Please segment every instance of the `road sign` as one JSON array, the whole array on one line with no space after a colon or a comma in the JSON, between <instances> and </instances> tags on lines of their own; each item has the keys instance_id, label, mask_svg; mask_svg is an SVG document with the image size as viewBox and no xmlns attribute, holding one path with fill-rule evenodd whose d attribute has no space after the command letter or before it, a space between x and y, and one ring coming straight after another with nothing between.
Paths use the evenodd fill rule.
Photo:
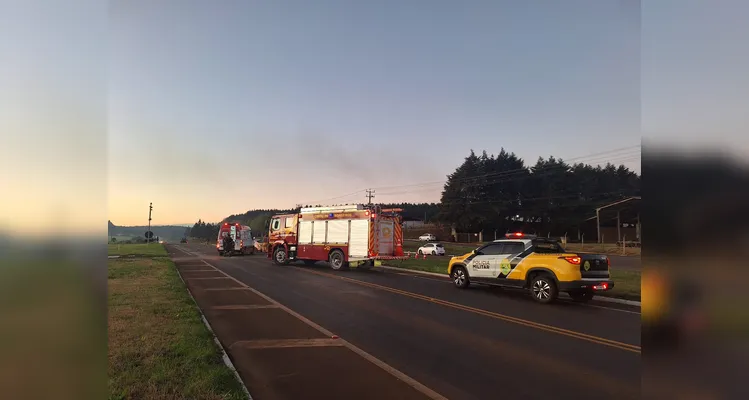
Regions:
<instances>
[{"instance_id":1,"label":"road sign","mask_svg":"<svg viewBox=\"0 0 749 400\"><path fill-rule=\"evenodd\" d=\"M145 234L145 238L149 239L153 238L153 232L151 231L146 231Z\"/></svg>"}]
</instances>

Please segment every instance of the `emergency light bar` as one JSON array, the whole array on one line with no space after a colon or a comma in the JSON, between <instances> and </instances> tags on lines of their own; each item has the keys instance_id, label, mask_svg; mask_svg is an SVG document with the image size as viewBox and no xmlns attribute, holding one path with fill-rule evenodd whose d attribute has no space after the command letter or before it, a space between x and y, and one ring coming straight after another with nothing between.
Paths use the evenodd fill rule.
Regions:
<instances>
[{"instance_id":1,"label":"emergency light bar","mask_svg":"<svg viewBox=\"0 0 749 400\"><path fill-rule=\"evenodd\" d=\"M332 206L318 207L309 207L300 209L300 214L322 213L339 212L343 212L360 211L365 209L361 204L355 204L353 205Z\"/></svg>"},{"instance_id":2,"label":"emergency light bar","mask_svg":"<svg viewBox=\"0 0 749 400\"><path fill-rule=\"evenodd\" d=\"M509 239L516 238L535 238L536 236L537 235L529 234L525 234L521 232L516 232L514 233L508 233L504 236Z\"/></svg>"}]
</instances>

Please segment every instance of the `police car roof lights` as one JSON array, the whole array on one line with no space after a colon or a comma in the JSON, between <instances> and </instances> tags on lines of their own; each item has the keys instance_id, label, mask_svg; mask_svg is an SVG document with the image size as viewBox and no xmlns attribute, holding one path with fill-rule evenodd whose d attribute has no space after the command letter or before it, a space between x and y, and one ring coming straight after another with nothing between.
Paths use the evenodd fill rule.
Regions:
<instances>
[{"instance_id":1,"label":"police car roof lights","mask_svg":"<svg viewBox=\"0 0 749 400\"><path fill-rule=\"evenodd\" d=\"M504 236L509 239L516 238L534 238L537 236L532 234L527 234L520 232L515 232L513 233L508 233Z\"/></svg>"}]
</instances>

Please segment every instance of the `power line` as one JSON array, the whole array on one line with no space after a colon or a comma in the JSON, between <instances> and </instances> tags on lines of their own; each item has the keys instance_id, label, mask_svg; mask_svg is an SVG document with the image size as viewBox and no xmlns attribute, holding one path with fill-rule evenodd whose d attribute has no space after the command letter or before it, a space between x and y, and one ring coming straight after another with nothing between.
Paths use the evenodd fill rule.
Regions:
<instances>
[{"instance_id":1,"label":"power line","mask_svg":"<svg viewBox=\"0 0 749 400\"><path fill-rule=\"evenodd\" d=\"M529 169L521 170L526 173L509 174L506 176L497 176L492 180L476 182L467 182L485 176L483 175L475 176L454 180L451 182L463 182L460 188L465 188L496 185L502 183L507 183L521 181L527 179L536 179L540 177L551 175L561 169L566 169L570 166L554 165L546 168L536 169L536 171L530 171ZM436 190L444 191L444 188L438 187L423 187L421 188L387 192L379 194L385 196L427 191ZM618 161L632 161L640 158L640 155L633 157L622 158ZM446 183L446 181L442 181L441 183ZM404 185L403 188L408 187Z\"/></svg>"},{"instance_id":2,"label":"power line","mask_svg":"<svg viewBox=\"0 0 749 400\"><path fill-rule=\"evenodd\" d=\"M308 201L299 203L297 204L305 204L309 205L320 204L325 202L343 198L348 197L359 194L363 192L365 192L365 190L357 190L357 191L343 195L325 199L312 201Z\"/></svg>"},{"instance_id":3,"label":"power line","mask_svg":"<svg viewBox=\"0 0 749 400\"><path fill-rule=\"evenodd\" d=\"M523 198L508 200L504 199L500 200L464 201L455 201L439 204L443 206L460 205L494 204L532 203L547 200L556 200L576 198L580 197L579 193L570 195L558 196L549 196L530 198ZM601 196L618 195L627 194L627 190L614 191L600 192L587 194L588 197ZM580 204L573 204L561 206L562 205L554 206L557 208L568 208L581 207L586 204L582 203ZM586 200L587 203L593 203L596 201ZM528 207L522 206L524 210Z\"/></svg>"},{"instance_id":4,"label":"power line","mask_svg":"<svg viewBox=\"0 0 749 400\"><path fill-rule=\"evenodd\" d=\"M504 179L499 179L477 182L470 182L461 184L460 187L465 189L465 188L489 186L520 181L527 179L536 179L553 174L558 171L547 170L540 172L536 172L531 174L510 176ZM386 196L404 194L419 192L438 191L443 191L445 187L423 187L411 189L391 192L380 193L381 196ZM637 158L630 158L627 160L633 160Z\"/></svg>"},{"instance_id":5,"label":"power line","mask_svg":"<svg viewBox=\"0 0 749 400\"><path fill-rule=\"evenodd\" d=\"M641 145L634 145L566 159L554 158L560 164L548 165L538 168L531 166L482 174L454 179L399 185L378 187L360 190L343 195L312 202L304 202L304 204L318 204L359 194L365 192L370 204L375 189L401 189L422 187L421 189L412 189L381 193L383 196L410 193L415 191L438 190L438 187L424 187L425 186L443 185L448 182L455 183L463 183L462 187L469 187L502 183L547 175L561 169L569 169L578 164L588 165L601 164L604 160L608 164L639 159L641 154L640 150L632 151L641 148ZM482 178L491 178L495 181L470 183L470 181L477 181Z\"/></svg>"},{"instance_id":6,"label":"power line","mask_svg":"<svg viewBox=\"0 0 749 400\"><path fill-rule=\"evenodd\" d=\"M554 159L558 162L564 162L567 167L571 167L570 161L578 161L593 157L593 160L604 159L602 161L610 160L614 155L610 154L641 147L641 145L635 145L596 153L565 160L561 159ZM475 179L492 176L511 175L514 173L521 173L535 169L532 167L527 166L525 167L511 170L507 170L473 176L455 180L453 181L459 181ZM443 184L447 180L442 180L440 181L434 181L403 185L377 187L374 189L382 189L399 188L419 186L439 184ZM557 165L555 166L548 166L542 169L555 168L559 168L563 166ZM640 154L639 150L636 154ZM632 156L633 154L627 155Z\"/></svg>"}]
</instances>

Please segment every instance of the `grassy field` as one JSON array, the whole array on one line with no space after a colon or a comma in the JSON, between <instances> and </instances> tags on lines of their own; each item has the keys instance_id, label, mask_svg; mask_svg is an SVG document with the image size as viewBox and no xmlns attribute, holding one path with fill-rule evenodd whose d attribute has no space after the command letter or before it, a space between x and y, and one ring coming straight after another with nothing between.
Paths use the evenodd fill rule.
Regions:
<instances>
[{"instance_id":1,"label":"grassy field","mask_svg":"<svg viewBox=\"0 0 749 400\"><path fill-rule=\"evenodd\" d=\"M641 275L640 271L622 271L613 269L611 272L611 277L615 283L614 289L601 295L639 301L640 300L641 280ZM412 259L391 262L387 265L409 269L436 273L447 274L447 268L449 257L440 257L438 256L425 259Z\"/></svg>"},{"instance_id":2,"label":"grassy field","mask_svg":"<svg viewBox=\"0 0 749 400\"><path fill-rule=\"evenodd\" d=\"M187 291L171 261L161 257L142 258L108 260L108 374L109 399L135 399L158 398L181 399L245 399L246 395L233 373L222 361L220 350L213 340L213 336L203 323L198 310ZM119 252L127 254L143 254L144 250L136 245L122 245ZM161 244L150 244L149 253L166 254Z\"/></svg>"},{"instance_id":3,"label":"grassy field","mask_svg":"<svg viewBox=\"0 0 749 400\"><path fill-rule=\"evenodd\" d=\"M163 245L158 243L151 243L149 244L108 244L108 255L131 256L156 257L166 257L167 253Z\"/></svg>"}]
</instances>

